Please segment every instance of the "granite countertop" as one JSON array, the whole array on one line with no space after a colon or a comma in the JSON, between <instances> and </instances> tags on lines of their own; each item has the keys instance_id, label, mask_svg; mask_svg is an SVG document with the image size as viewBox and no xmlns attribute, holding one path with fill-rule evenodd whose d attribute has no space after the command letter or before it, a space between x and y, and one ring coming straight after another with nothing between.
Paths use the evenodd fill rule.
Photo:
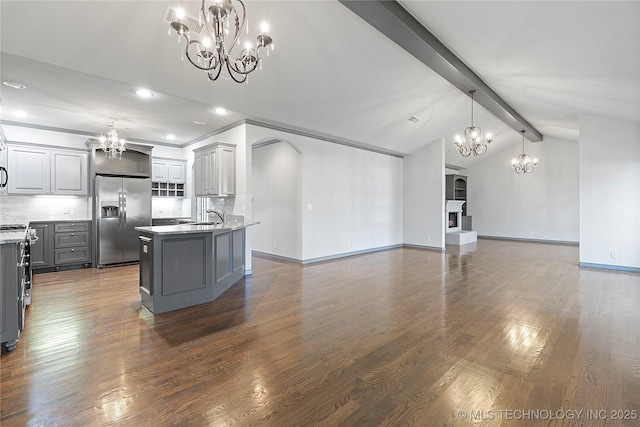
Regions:
<instances>
[{"instance_id":1,"label":"granite countertop","mask_svg":"<svg viewBox=\"0 0 640 427\"><path fill-rule=\"evenodd\" d=\"M5 230L0 232L0 244L18 243L25 240L27 232L26 228L19 230Z\"/></svg>"},{"instance_id":2,"label":"granite countertop","mask_svg":"<svg viewBox=\"0 0 640 427\"><path fill-rule=\"evenodd\" d=\"M188 224L170 225L158 226L136 227L136 231L150 233L160 235L183 234L211 232L225 232L248 227L261 223L257 221L227 221L227 222L216 224Z\"/></svg>"}]
</instances>

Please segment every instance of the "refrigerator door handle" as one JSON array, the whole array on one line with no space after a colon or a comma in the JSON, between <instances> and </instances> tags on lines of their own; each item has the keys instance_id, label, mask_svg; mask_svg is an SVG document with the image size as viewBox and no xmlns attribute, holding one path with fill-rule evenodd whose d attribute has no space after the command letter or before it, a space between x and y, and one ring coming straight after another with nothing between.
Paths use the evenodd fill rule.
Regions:
<instances>
[{"instance_id":1,"label":"refrigerator door handle","mask_svg":"<svg viewBox=\"0 0 640 427\"><path fill-rule=\"evenodd\" d=\"M119 218L119 223L122 228L123 222L123 196L122 192L118 192L118 196Z\"/></svg>"},{"instance_id":2,"label":"refrigerator door handle","mask_svg":"<svg viewBox=\"0 0 640 427\"><path fill-rule=\"evenodd\" d=\"M126 224L127 204L126 190L123 194L123 223Z\"/></svg>"}]
</instances>

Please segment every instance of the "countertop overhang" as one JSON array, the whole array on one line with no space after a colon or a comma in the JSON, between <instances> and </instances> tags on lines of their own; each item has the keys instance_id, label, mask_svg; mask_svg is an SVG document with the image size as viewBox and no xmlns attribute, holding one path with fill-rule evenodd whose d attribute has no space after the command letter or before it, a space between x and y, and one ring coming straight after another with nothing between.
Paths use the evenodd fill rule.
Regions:
<instances>
[{"instance_id":1,"label":"countertop overhang","mask_svg":"<svg viewBox=\"0 0 640 427\"><path fill-rule=\"evenodd\" d=\"M160 235L183 234L210 232L217 233L235 230L259 224L261 222L255 221L229 221L219 224L187 224L169 225L157 226L135 227L136 231Z\"/></svg>"}]
</instances>

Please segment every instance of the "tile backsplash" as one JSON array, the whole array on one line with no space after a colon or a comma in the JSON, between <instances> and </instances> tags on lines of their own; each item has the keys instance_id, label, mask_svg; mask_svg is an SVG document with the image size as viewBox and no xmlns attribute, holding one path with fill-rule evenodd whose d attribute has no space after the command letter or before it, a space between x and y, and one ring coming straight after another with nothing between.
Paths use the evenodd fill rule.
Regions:
<instances>
[{"instance_id":1,"label":"tile backsplash","mask_svg":"<svg viewBox=\"0 0 640 427\"><path fill-rule=\"evenodd\" d=\"M170 218L191 217L190 206L190 199L186 199L169 197L152 197L152 218Z\"/></svg>"},{"instance_id":2,"label":"tile backsplash","mask_svg":"<svg viewBox=\"0 0 640 427\"><path fill-rule=\"evenodd\" d=\"M6 223L36 221L77 220L92 220L92 197L62 196L0 195L0 223ZM152 218L191 217L190 199L168 198L152 198Z\"/></svg>"},{"instance_id":3,"label":"tile backsplash","mask_svg":"<svg viewBox=\"0 0 640 427\"><path fill-rule=\"evenodd\" d=\"M92 215L92 207L91 198L87 197L65 196L38 196L16 195L7 195L5 196L0 196L0 223L39 221L62 220L82 220L91 219Z\"/></svg>"}]
</instances>

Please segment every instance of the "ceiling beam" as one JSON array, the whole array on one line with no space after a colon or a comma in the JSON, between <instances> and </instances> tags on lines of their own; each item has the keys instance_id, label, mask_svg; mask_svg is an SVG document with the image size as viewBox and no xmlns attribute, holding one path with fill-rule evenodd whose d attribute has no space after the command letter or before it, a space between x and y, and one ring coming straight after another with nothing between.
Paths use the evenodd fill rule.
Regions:
<instances>
[{"instance_id":1,"label":"ceiling beam","mask_svg":"<svg viewBox=\"0 0 640 427\"><path fill-rule=\"evenodd\" d=\"M525 130L525 135L529 141L534 142L542 141L543 135L493 90L472 70L405 9L397 1L379 0L364 1L360 0L339 0L342 4L430 68L464 93L469 96L469 91L475 89L474 100L502 121L518 132Z\"/></svg>"}]
</instances>

